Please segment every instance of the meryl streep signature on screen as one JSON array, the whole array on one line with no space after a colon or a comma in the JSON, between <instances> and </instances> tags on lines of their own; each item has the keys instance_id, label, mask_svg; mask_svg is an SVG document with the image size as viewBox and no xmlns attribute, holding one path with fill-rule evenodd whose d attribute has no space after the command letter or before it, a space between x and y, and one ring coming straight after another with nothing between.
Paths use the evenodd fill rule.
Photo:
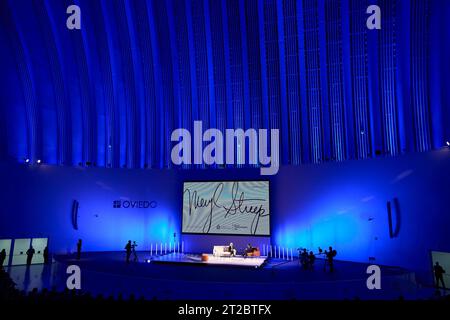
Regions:
<instances>
[{"instance_id":1,"label":"meryl streep signature on screen","mask_svg":"<svg viewBox=\"0 0 450 320\"><path fill-rule=\"evenodd\" d=\"M197 190L192 190L188 188L184 189L183 197L187 194L189 198L189 215L199 208L209 208L208 214L203 225L203 233L209 233L212 223L212 219L215 209L222 209L226 212L224 216L225 220L229 216L233 216L239 213L244 214L255 214L251 224L251 234L256 234L256 233L260 218L268 215L262 205L256 205L258 206L244 204L249 201L266 201L265 199L253 198L245 198L245 193L241 192L238 197L239 189L239 182L234 182L232 188L232 202L230 206L220 205L220 198L224 187L224 183L219 183L213 193L212 197L208 199L198 196Z\"/></svg>"}]
</instances>

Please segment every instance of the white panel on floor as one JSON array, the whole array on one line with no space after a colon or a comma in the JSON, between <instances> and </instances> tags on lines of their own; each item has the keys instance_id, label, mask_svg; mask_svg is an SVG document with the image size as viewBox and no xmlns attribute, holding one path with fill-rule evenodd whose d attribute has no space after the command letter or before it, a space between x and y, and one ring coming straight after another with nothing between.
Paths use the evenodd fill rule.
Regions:
<instances>
[{"instance_id":1,"label":"white panel on floor","mask_svg":"<svg viewBox=\"0 0 450 320\"><path fill-rule=\"evenodd\" d=\"M3 266L7 266L9 263L10 253L12 240L10 239L0 239L0 252L4 249L6 253L6 256L5 260L3 264Z\"/></svg>"},{"instance_id":2,"label":"white panel on floor","mask_svg":"<svg viewBox=\"0 0 450 320\"><path fill-rule=\"evenodd\" d=\"M448 288L450 284L450 252L431 251L433 267L437 261L438 262L444 270L445 272L443 275L443 279L446 287ZM433 273L433 279L435 279L434 274L434 270ZM441 286L441 284L438 285Z\"/></svg>"},{"instance_id":3,"label":"white panel on floor","mask_svg":"<svg viewBox=\"0 0 450 320\"><path fill-rule=\"evenodd\" d=\"M25 239L15 239L14 242L14 247L12 265L22 265L26 264L27 257L26 253L30 246L31 241L30 237Z\"/></svg>"},{"instance_id":4,"label":"white panel on floor","mask_svg":"<svg viewBox=\"0 0 450 320\"><path fill-rule=\"evenodd\" d=\"M45 248L46 247L48 242L48 238L33 238L32 241L32 245L35 250L35 254L33 257L32 264L39 264L44 263L43 253Z\"/></svg>"}]
</instances>

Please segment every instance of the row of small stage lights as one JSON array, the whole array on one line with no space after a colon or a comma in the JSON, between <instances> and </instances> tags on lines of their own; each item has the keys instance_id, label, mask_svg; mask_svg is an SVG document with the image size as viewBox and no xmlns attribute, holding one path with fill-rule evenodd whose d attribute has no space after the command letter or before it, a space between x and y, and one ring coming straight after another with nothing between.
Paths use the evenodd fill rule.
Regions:
<instances>
[{"instance_id":1,"label":"row of small stage lights","mask_svg":"<svg viewBox=\"0 0 450 320\"><path fill-rule=\"evenodd\" d=\"M267 257L280 259L285 260L290 260L290 261L294 260L293 252L293 248L286 248L281 246L271 245L263 245L262 250L262 255Z\"/></svg>"},{"instance_id":2,"label":"row of small stage lights","mask_svg":"<svg viewBox=\"0 0 450 320\"><path fill-rule=\"evenodd\" d=\"M150 256L157 255L164 255L168 253L184 253L184 241L175 243L169 242L171 243L160 243L150 244Z\"/></svg>"},{"instance_id":3,"label":"row of small stage lights","mask_svg":"<svg viewBox=\"0 0 450 320\"><path fill-rule=\"evenodd\" d=\"M25 163L29 165L31 165L34 163L30 160L32 159L26 158L22 161ZM41 164L42 162L42 160L38 159L37 159L35 163L37 164Z\"/></svg>"}]
</instances>

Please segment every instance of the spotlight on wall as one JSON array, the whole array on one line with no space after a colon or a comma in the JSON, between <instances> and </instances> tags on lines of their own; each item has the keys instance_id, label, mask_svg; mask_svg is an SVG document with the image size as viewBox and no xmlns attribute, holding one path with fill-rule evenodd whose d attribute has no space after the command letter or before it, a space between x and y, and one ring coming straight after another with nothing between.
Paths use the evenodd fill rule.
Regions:
<instances>
[{"instance_id":1,"label":"spotlight on wall","mask_svg":"<svg viewBox=\"0 0 450 320\"><path fill-rule=\"evenodd\" d=\"M24 161L25 163L29 163L30 161L29 157L28 159L27 157Z\"/></svg>"},{"instance_id":2,"label":"spotlight on wall","mask_svg":"<svg viewBox=\"0 0 450 320\"><path fill-rule=\"evenodd\" d=\"M450 147L450 141L446 141L447 148L448 147Z\"/></svg>"},{"instance_id":3,"label":"spotlight on wall","mask_svg":"<svg viewBox=\"0 0 450 320\"><path fill-rule=\"evenodd\" d=\"M39 159L35 162L38 164L42 163L41 162L41 160Z\"/></svg>"}]
</instances>

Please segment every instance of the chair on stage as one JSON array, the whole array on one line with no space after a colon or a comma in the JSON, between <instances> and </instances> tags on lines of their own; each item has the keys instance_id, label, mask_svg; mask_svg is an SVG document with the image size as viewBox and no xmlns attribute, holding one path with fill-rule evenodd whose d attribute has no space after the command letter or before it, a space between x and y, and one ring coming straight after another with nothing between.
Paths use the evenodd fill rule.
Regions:
<instances>
[{"instance_id":1,"label":"chair on stage","mask_svg":"<svg viewBox=\"0 0 450 320\"><path fill-rule=\"evenodd\" d=\"M260 249L256 247L252 247L252 248L246 251L246 256L249 257L257 257L261 256L261 254Z\"/></svg>"},{"instance_id":2,"label":"chair on stage","mask_svg":"<svg viewBox=\"0 0 450 320\"><path fill-rule=\"evenodd\" d=\"M213 249L213 256L216 257L229 257L231 256L231 252L229 250L229 246L214 246Z\"/></svg>"}]
</instances>

